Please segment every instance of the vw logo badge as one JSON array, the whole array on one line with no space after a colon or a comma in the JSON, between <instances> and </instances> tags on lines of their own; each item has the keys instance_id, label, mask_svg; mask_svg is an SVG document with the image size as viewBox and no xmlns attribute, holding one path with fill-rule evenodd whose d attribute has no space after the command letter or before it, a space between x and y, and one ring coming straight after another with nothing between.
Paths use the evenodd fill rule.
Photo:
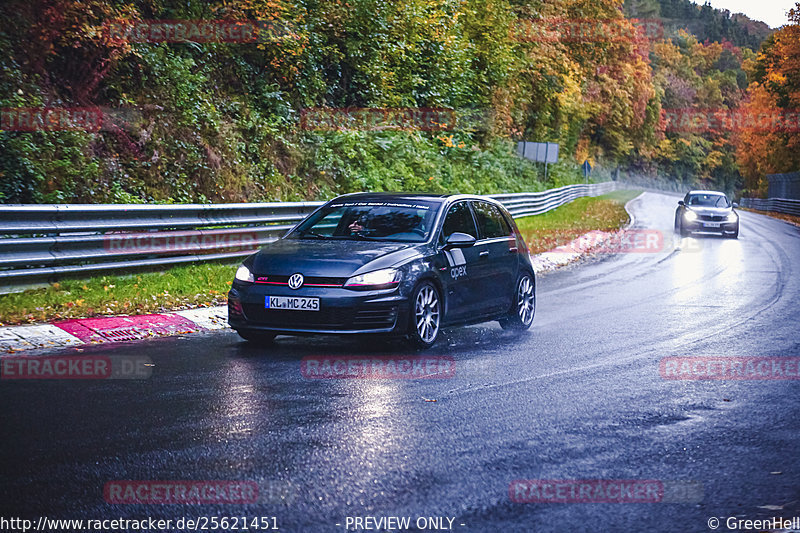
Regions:
<instances>
[{"instance_id":1,"label":"vw logo badge","mask_svg":"<svg viewBox=\"0 0 800 533\"><path fill-rule=\"evenodd\" d=\"M304 284L304 279L303 275L299 273L295 273L289 277L288 282L288 286L292 289L298 289Z\"/></svg>"}]
</instances>

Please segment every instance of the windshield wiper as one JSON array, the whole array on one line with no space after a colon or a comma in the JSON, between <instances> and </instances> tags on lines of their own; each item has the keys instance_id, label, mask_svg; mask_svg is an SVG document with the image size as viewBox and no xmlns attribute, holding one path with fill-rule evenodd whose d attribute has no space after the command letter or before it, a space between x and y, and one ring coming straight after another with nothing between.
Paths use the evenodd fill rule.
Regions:
<instances>
[{"instance_id":1,"label":"windshield wiper","mask_svg":"<svg viewBox=\"0 0 800 533\"><path fill-rule=\"evenodd\" d=\"M309 236L317 238L325 239L329 238L329 236L323 235L315 232L309 229L310 230L302 230L298 231L300 238L304 238L307 236Z\"/></svg>"},{"instance_id":2,"label":"windshield wiper","mask_svg":"<svg viewBox=\"0 0 800 533\"><path fill-rule=\"evenodd\" d=\"M357 238L355 239L374 241L381 240L380 238L372 237L363 234L359 232L360 233L354 233L350 236Z\"/></svg>"}]
</instances>

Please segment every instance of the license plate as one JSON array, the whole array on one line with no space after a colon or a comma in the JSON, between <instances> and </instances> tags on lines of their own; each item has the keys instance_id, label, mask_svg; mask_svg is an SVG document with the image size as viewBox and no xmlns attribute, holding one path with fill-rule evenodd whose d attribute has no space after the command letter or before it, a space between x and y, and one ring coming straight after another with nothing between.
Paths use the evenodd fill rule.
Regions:
<instances>
[{"instance_id":1,"label":"license plate","mask_svg":"<svg viewBox=\"0 0 800 533\"><path fill-rule=\"evenodd\" d=\"M720 227L720 223L718 222L704 222L703 225L704 227L713 228L718 228Z\"/></svg>"},{"instance_id":2,"label":"license plate","mask_svg":"<svg viewBox=\"0 0 800 533\"><path fill-rule=\"evenodd\" d=\"M319 298L298 297L266 296L265 305L265 309L287 310L310 311L319 311Z\"/></svg>"}]
</instances>

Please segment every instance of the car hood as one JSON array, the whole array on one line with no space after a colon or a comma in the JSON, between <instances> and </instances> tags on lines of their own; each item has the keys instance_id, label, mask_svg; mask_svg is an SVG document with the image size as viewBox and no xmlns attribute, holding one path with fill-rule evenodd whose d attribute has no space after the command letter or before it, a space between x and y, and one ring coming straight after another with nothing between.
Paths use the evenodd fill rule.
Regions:
<instances>
[{"instance_id":1,"label":"car hood","mask_svg":"<svg viewBox=\"0 0 800 533\"><path fill-rule=\"evenodd\" d=\"M686 208L694 212L699 215L726 215L732 212L732 207L718 208L714 207L696 206L686 206Z\"/></svg>"},{"instance_id":2,"label":"car hood","mask_svg":"<svg viewBox=\"0 0 800 533\"><path fill-rule=\"evenodd\" d=\"M290 275L298 272L306 276L335 277L347 277L360 273L392 266L418 255L420 243L402 243L344 240L282 239L265 246L255 255L251 269L255 275Z\"/></svg>"}]
</instances>

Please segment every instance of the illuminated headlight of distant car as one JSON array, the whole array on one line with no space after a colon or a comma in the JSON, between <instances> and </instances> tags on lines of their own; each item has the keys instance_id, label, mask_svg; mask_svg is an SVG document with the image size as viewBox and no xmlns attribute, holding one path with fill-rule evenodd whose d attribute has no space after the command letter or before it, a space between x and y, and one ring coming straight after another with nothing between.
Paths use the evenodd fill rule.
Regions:
<instances>
[{"instance_id":1,"label":"illuminated headlight of distant car","mask_svg":"<svg viewBox=\"0 0 800 533\"><path fill-rule=\"evenodd\" d=\"M235 279L240 281L252 283L254 282L254 277L252 273L249 268L242 264L237 270L235 275Z\"/></svg>"},{"instance_id":2,"label":"illuminated headlight of distant car","mask_svg":"<svg viewBox=\"0 0 800 533\"><path fill-rule=\"evenodd\" d=\"M697 215L694 211L690 210L686 210L684 214L684 216L685 220L689 221L693 221L697 220Z\"/></svg>"},{"instance_id":3,"label":"illuminated headlight of distant car","mask_svg":"<svg viewBox=\"0 0 800 533\"><path fill-rule=\"evenodd\" d=\"M390 288L396 286L399 282L402 276L399 270L392 268L387 268L366 273L351 277L347 281L344 285L345 288L356 289L377 289Z\"/></svg>"},{"instance_id":4,"label":"illuminated headlight of distant car","mask_svg":"<svg viewBox=\"0 0 800 533\"><path fill-rule=\"evenodd\" d=\"M738 215L735 214L737 213L732 212L731 213L727 215L726 221L729 222L737 222L738 220Z\"/></svg>"}]
</instances>

